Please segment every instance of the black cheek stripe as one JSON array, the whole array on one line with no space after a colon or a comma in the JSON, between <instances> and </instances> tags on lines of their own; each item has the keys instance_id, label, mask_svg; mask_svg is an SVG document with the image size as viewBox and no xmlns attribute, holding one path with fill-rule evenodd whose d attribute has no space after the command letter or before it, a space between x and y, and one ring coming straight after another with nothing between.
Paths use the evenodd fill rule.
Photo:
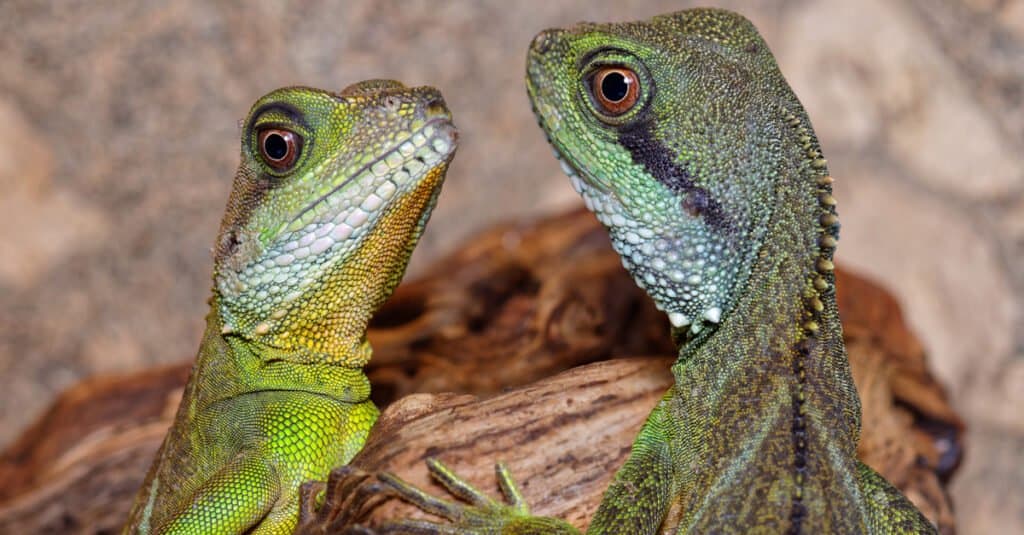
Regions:
<instances>
[{"instance_id":1,"label":"black cheek stripe","mask_svg":"<svg viewBox=\"0 0 1024 535\"><path fill-rule=\"evenodd\" d=\"M708 224L719 231L727 231L733 226L720 204L706 189L694 184L693 177L687 168L676 163L673 153L653 137L651 129L652 121L641 121L620 131L618 135L618 142L629 151L634 162L644 167L647 172L672 191L686 195L681 206L690 214L703 217Z\"/></svg>"}]
</instances>

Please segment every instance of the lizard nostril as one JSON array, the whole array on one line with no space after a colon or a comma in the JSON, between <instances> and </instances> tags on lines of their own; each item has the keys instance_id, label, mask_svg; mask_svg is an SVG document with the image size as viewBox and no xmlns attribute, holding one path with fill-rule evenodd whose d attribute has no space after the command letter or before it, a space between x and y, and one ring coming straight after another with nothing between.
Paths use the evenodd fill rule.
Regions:
<instances>
[{"instance_id":1,"label":"lizard nostril","mask_svg":"<svg viewBox=\"0 0 1024 535\"><path fill-rule=\"evenodd\" d=\"M550 31L546 30L539 33L535 36L530 46L531 51L538 54L544 54L548 52L552 45L553 41L550 37Z\"/></svg>"},{"instance_id":2,"label":"lizard nostril","mask_svg":"<svg viewBox=\"0 0 1024 535\"><path fill-rule=\"evenodd\" d=\"M218 252L218 257L225 258L234 255L240 245L240 241L235 230L229 230L222 236L220 244L220 249Z\"/></svg>"},{"instance_id":3,"label":"lizard nostril","mask_svg":"<svg viewBox=\"0 0 1024 535\"><path fill-rule=\"evenodd\" d=\"M434 115L438 115L447 114L448 110L445 102L442 98L438 97L427 102L426 107L429 114Z\"/></svg>"},{"instance_id":4,"label":"lizard nostril","mask_svg":"<svg viewBox=\"0 0 1024 535\"><path fill-rule=\"evenodd\" d=\"M401 106L400 99L392 95L384 97L382 101L382 107L389 112L394 113L398 111Z\"/></svg>"},{"instance_id":5,"label":"lizard nostril","mask_svg":"<svg viewBox=\"0 0 1024 535\"><path fill-rule=\"evenodd\" d=\"M432 91L427 94L422 102L422 110L426 118L429 119L440 117L450 119L451 114L443 97L438 93Z\"/></svg>"},{"instance_id":6,"label":"lizard nostril","mask_svg":"<svg viewBox=\"0 0 1024 535\"><path fill-rule=\"evenodd\" d=\"M545 55L568 33L565 29L556 29L543 30L535 36L531 43L530 48L531 53L537 55Z\"/></svg>"}]
</instances>

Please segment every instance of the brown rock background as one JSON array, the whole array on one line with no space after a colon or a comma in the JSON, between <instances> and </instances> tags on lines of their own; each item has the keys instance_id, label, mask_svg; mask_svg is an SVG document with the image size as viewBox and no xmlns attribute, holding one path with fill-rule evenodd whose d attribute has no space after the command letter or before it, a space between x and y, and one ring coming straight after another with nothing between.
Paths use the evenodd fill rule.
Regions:
<instances>
[{"instance_id":1,"label":"brown rock background","mask_svg":"<svg viewBox=\"0 0 1024 535\"><path fill-rule=\"evenodd\" d=\"M339 89L363 78L382 77L437 86L444 92L464 136L443 197L413 264L413 271L486 224L559 211L579 202L558 170L529 110L522 83L525 45L538 29L586 20L628 20L686 7L690 1L439 2L425 1L181 2L2 2L0 11L0 309L0 444L7 443L63 388L85 376L178 361L194 354L202 326L211 266L209 251L237 161L237 124L255 98L280 85L300 84ZM813 119L834 175L843 225L839 262L880 280L895 292L968 425L967 456L952 488L963 533L1021 530L1024 522L1024 202L1024 0L776 1L704 2L742 10L761 29Z\"/></svg>"}]
</instances>

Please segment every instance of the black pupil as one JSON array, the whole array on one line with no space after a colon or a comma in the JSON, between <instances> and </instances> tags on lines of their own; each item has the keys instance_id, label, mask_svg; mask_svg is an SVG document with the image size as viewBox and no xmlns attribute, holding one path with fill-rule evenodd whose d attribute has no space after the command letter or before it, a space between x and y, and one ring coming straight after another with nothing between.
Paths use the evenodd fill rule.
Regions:
<instances>
[{"instance_id":1,"label":"black pupil","mask_svg":"<svg viewBox=\"0 0 1024 535\"><path fill-rule=\"evenodd\" d=\"M274 133L267 136L264 141L264 150L269 158L275 160L282 160L288 153L288 145L284 137L279 134Z\"/></svg>"},{"instance_id":2,"label":"black pupil","mask_svg":"<svg viewBox=\"0 0 1024 535\"><path fill-rule=\"evenodd\" d=\"M624 74L617 72L611 72L602 78L601 85L601 91L603 96L609 101L614 102L618 102L624 99L628 93L629 89L629 81Z\"/></svg>"}]
</instances>

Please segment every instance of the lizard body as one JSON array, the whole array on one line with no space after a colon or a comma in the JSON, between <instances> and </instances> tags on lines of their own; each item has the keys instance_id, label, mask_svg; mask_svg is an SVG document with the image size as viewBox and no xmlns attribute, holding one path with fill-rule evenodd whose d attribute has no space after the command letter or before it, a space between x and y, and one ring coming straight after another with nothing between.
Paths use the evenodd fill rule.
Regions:
<instances>
[{"instance_id":1,"label":"lizard body","mask_svg":"<svg viewBox=\"0 0 1024 535\"><path fill-rule=\"evenodd\" d=\"M847 361L835 299L832 257L839 226L827 166L805 111L783 77L767 45L749 21L725 10L695 9L634 23L590 24L540 33L528 53L527 87L537 117L573 185L607 229L626 269L669 316L680 352L672 371L676 382L652 412L633 445L630 458L617 473L587 531L594 534L710 533L829 533L934 532L934 527L891 485L855 457L860 425L860 404ZM454 522L454 526L412 520L393 528L452 533L573 533L571 526L529 516L505 469L499 467L499 481L515 503L510 507L492 501L464 483L438 462L430 463L431 471L450 491L474 504L467 507L417 495L395 477L384 478L411 501Z\"/></svg>"},{"instance_id":2,"label":"lizard body","mask_svg":"<svg viewBox=\"0 0 1024 535\"><path fill-rule=\"evenodd\" d=\"M308 480L324 479L331 468L344 464L361 448L379 412L369 399L370 385L362 370L372 354L365 333L370 317L396 286L434 205L455 147L455 131L441 95L430 87L409 89L394 81L373 80L353 85L336 94L308 88L281 88L256 101L242 127L241 161L214 250L214 284L205 333L177 415L137 496L124 533L290 533L297 521L299 484Z\"/></svg>"}]
</instances>

